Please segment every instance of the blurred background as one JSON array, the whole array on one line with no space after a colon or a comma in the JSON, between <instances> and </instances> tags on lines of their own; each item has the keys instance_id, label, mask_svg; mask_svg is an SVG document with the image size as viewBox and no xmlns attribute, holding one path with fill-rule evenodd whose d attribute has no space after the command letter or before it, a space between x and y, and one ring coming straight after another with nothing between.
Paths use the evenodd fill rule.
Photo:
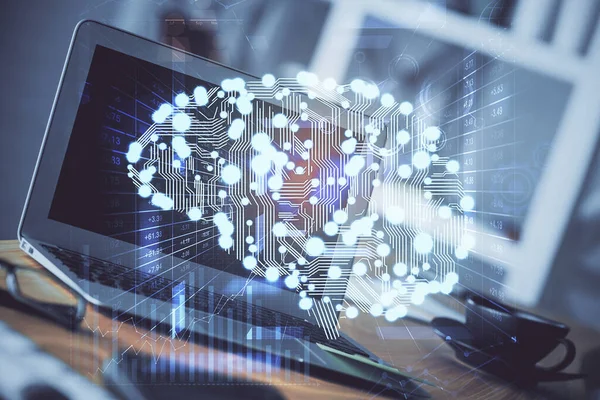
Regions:
<instances>
[{"instance_id":1,"label":"blurred background","mask_svg":"<svg viewBox=\"0 0 600 400\"><path fill-rule=\"evenodd\" d=\"M0 35L2 104L0 160L1 206L0 239L15 239L17 226L73 31L78 21L90 18L204 56L258 76L269 73L279 77L292 77L302 70L312 70L322 77L334 77L339 83L358 78L378 84L380 91L418 106L426 124L444 127L439 155L457 158L460 162L459 189L474 195L476 211L468 216L480 237L517 242L556 134L568 108L573 90L571 75L582 66L600 60L600 3L596 0L177 0L25 0L3 4ZM579 291L546 299L549 305L580 313L583 320L596 303L593 284L597 281L600 255L595 246L600 234L595 222L600 220L600 185L595 160L592 169L582 168L586 184L568 231L569 240L564 243L557 264L570 265L572 253L579 255L577 262L585 267L579 274L562 267L549 281L550 289L572 279L571 287L588 289ZM460 263L461 282L504 302L503 267L495 263L483 263L470 257ZM492 241L484 251L504 253L498 241ZM599 133L578 130L572 135L593 135ZM572 176L555 175L557 180L570 180ZM514 65L501 62L497 58L515 61ZM536 275L519 277L531 280Z\"/></svg>"},{"instance_id":2,"label":"blurred background","mask_svg":"<svg viewBox=\"0 0 600 400\"><path fill-rule=\"evenodd\" d=\"M565 64L570 58L586 56L594 47L594 35L600 9L600 2L592 0L455 0L404 1L400 0L371 1L281 0L185 0L175 1L153 0L25 0L4 4L0 16L2 33L0 37L2 104L2 134L0 182L2 181L0 239L14 239L18 222L74 27L81 19L95 19L212 58L259 76L268 72L280 76L294 76L300 69L316 69L341 81L355 76L376 81L382 90L397 93L411 101L419 94L428 78L448 69L451 58L464 55L465 49L432 40L420 34L431 29L443 29L450 18L466 38L472 31L480 35L473 44L502 52L502 32L514 34L514 39L545 44L558 55L565 55ZM403 28L401 23L408 18L418 18L419 30ZM462 34L447 28L444 33L450 37ZM335 66L328 66L330 58L336 58ZM340 48L343 54L332 56ZM564 106L559 102L552 107ZM547 111L549 118L555 113Z\"/></svg>"}]
</instances>

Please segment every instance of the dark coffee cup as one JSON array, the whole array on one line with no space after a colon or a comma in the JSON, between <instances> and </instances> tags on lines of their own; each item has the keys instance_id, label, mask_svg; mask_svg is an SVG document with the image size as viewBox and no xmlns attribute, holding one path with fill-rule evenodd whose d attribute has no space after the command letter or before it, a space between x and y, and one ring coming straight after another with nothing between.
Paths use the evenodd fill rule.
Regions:
<instances>
[{"instance_id":1,"label":"dark coffee cup","mask_svg":"<svg viewBox=\"0 0 600 400\"><path fill-rule=\"evenodd\" d=\"M532 368L560 345L565 346L566 354L562 361L548 368L536 367L549 372L556 372L565 368L573 361L575 354L575 347L571 341L566 338L570 328L564 324L524 311L489 300L480 296L471 295L467 299L466 326L472 333L474 343L485 352L499 357L508 362L524 369Z\"/></svg>"}]
</instances>

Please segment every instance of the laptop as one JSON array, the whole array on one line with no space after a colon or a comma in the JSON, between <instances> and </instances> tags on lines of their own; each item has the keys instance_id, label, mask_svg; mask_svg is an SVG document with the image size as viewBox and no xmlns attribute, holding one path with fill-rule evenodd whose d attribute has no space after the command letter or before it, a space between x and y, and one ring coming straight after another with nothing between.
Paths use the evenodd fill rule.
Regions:
<instances>
[{"instance_id":1,"label":"laptop","mask_svg":"<svg viewBox=\"0 0 600 400\"><path fill-rule=\"evenodd\" d=\"M154 326L168 325L174 338L184 330L208 339L208 343L222 349L245 348L286 365L299 365L306 374L317 373L342 383L367 388L387 387L400 397L428 397L420 383L385 372L365 375L364 367L357 367L357 357L375 365L385 363L367 349L337 330L337 322L325 323L318 318L328 314L332 322L338 319L340 298L315 299L325 315L299 308L301 293L260 277L250 280L242 262L217 244L218 235L208 234L184 214L158 208L138 195L128 173L128 145L146 132L153 122L152 116L163 98L169 100L176 91L192 91L195 86L213 87L228 79L239 77L249 81L256 78L219 64L93 21L83 21L76 28L60 82L18 232L21 248L58 278L83 295L91 303L112 309L117 316L133 316ZM335 261L342 270L351 268L352 255ZM356 201L352 212L357 213L366 205ZM206 190L212 190L209 182L204 182Z\"/></svg>"}]
</instances>

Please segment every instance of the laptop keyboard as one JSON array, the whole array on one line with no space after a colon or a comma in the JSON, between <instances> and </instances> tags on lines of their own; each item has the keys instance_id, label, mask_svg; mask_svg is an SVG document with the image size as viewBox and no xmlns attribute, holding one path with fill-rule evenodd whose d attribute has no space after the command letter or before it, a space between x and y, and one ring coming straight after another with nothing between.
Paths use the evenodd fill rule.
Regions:
<instances>
[{"instance_id":1,"label":"laptop keyboard","mask_svg":"<svg viewBox=\"0 0 600 400\"><path fill-rule=\"evenodd\" d=\"M369 355L341 336L336 339L328 339L323 329L312 323L296 317L216 293L185 285L185 293L194 293L187 300L187 306L200 311L217 314L236 320L249 323L255 326L270 327L282 327L282 335L306 339L313 343L319 343L350 354L358 354L369 358ZM42 245L80 279L84 279L97 283L168 302L172 300L173 287L182 287L180 283L161 276L157 276L108 262L58 247L46 245Z\"/></svg>"}]
</instances>

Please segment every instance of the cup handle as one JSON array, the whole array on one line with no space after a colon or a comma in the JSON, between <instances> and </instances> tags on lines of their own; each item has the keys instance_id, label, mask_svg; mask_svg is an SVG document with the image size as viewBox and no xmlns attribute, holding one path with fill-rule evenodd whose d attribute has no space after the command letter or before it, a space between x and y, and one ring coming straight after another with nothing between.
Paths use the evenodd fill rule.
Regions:
<instances>
[{"instance_id":1,"label":"cup handle","mask_svg":"<svg viewBox=\"0 0 600 400\"><path fill-rule=\"evenodd\" d=\"M552 366L548 367L537 367L537 369L548 373L552 373L560 371L564 369L572 363L575 358L576 353L576 349L574 343L568 339L562 338L557 341L565 347L566 353L563 360Z\"/></svg>"}]
</instances>

